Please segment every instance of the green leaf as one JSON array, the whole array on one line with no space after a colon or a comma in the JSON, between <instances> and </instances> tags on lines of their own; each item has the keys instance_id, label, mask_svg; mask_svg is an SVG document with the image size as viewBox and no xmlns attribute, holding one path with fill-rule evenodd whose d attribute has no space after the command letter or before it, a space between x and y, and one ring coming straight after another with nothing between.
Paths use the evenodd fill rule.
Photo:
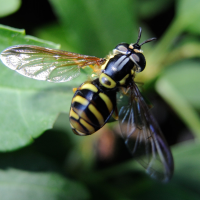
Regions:
<instances>
[{"instance_id":1,"label":"green leaf","mask_svg":"<svg viewBox=\"0 0 200 200\"><path fill-rule=\"evenodd\" d=\"M198 25L199 24L200 12L199 13L200 7L200 1L198 0L189 0L191 1L185 0L177 0L177 13L176 20L177 28L182 28L180 29L185 30L194 31L200 33L200 29Z\"/></svg>"},{"instance_id":2,"label":"green leaf","mask_svg":"<svg viewBox=\"0 0 200 200\"><path fill-rule=\"evenodd\" d=\"M1 98L0 105L1 110L0 113L0 151L8 151L20 148L34 141L32 140L39 136L47 129L52 128L54 122L60 112L69 112L71 101L73 95L72 91L72 87L77 87L85 80L85 76L83 75L79 78L69 82L70 83L62 83L58 84L29 79L7 68L0 62L0 94ZM24 31L10 28L4 26L0 26L0 51L10 46L18 44L28 44L44 46L53 48L57 48L59 46L52 43L32 37L24 35Z\"/></svg>"},{"instance_id":3,"label":"green leaf","mask_svg":"<svg viewBox=\"0 0 200 200\"><path fill-rule=\"evenodd\" d=\"M21 0L0 0L0 17L4 17L11 14L15 12L20 8L21 4Z\"/></svg>"},{"instance_id":4,"label":"green leaf","mask_svg":"<svg viewBox=\"0 0 200 200\"><path fill-rule=\"evenodd\" d=\"M23 200L53 200L64 200L68 199L75 200L83 200L89 198L88 192L85 187L79 183L74 181L69 180L55 173L42 173L19 171L21 170L8 169L10 170L0 170L0 199L14 200L18 199Z\"/></svg>"},{"instance_id":5,"label":"green leaf","mask_svg":"<svg viewBox=\"0 0 200 200\"><path fill-rule=\"evenodd\" d=\"M165 64L168 59L169 52L172 52L172 48L174 48L174 43L176 46L177 40L177 39L183 32L187 30L191 30L191 27L197 27L199 23L200 14L199 9L200 11L200 1L198 0L190 0L192 1L184 0L177 0L176 9L176 14L174 18L174 19L165 32L162 37L157 44L152 52L148 61L148 63L150 63L151 68L149 68L145 71L145 75L144 75L147 80L151 80L153 79L159 74L160 70L166 66Z\"/></svg>"},{"instance_id":6,"label":"green leaf","mask_svg":"<svg viewBox=\"0 0 200 200\"><path fill-rule=\"evenodd\" d=\"M200 96L199 89L200 81L199 77L200 73L199 61L191 60L185 60L183 61L170 66L162 73L160 78L164 78L168 80L173 87L179 92L182 97L188 101L191 105L200 110ZM173 95L171 98L173 99Z\"/></svg>"},{"instance_id":7,"label":"green leaf","mask_svg":"<svg viewBox=\"0 0 200 200\"><path fill-rule=\"evenodd\" d=\"M173 181L183 187L194 192L200 196L199 186L200 184L200 170L199 172L200 164L199 154L200 150L200 141L196 140L195 142L193 141L188 142L179 144L174 147L173 148L173 153L175 161L175 171Z\"/></svg>"},{"instance_id":8,"label":"green leaf","mask_svg":"<svg viewBox=\"0 0 200 200\"><path fill-rule=\"evenodd\" d=\"M159 199L166 200L170 199L174 200L178 199L185 200L192 199L199 200L200 194L196 194L192 189L184 186L179 178L181 174L179 174L179 170L175 168L175 173L173 178L168 183L164 184L150 178L149 176L145 175L144 171L140 165L140 170L135 167L136 161L132 161L121 165L115 165L115 166L99 172L95 174L91 173L93 175L87 178L94 179L94 186L95 182L104 180L104 182L100 182L100 190L103 195L105 190L112 198L109 199L136 199L145 200L149 198L152 199ZM183 161L188 162L183 155L184 151L181 156ZM176 159L177 157L175 153L175 167L178 161ZM173 154L177 150L174 148ZM187 172L188 179L190 174ZM112 179L112 183L108 181ZM195 168L198 169L198 164ZM180 165L185 163L180 163ZM99 185L95 186L98 187ZM87 176L87 174L84 175Z\"/></svg>"},{"instance_id":9,"label":"green leaf","mask_svg":"<svg viewBox=\"0 0 200 200\"><path fill-rule=\"evenodd\" d=\"M105 180L101 185L101 191L106 190L113 199L137 199L144 200L149 198L152 199L160 199L165 200L172 199L174 200L179 199L184 200L193 199L198 200L200 197L199 184L200 186L200 161L199 157L200 147L200 140L180 144L172 147L172 153L174 158L175 166L174 176L172 178L167 184L163 184L157 181L150 179L146 174L146 177L142 171L141 165L140 168L140 172L136 165L136 161L127 162L123 164L114 166L96 173L92 174L91 179L98 180ZM112 180L112 184L110 184L109 180Z\"/></svg>"},{"instance_id":10,"label":"green leaf","mask_svg":"<svg viewBox=\"0 0 200 200\"><path fill-rule=\"evenodd\" d=\"M49 171L60 172L60 167L57 162L56 164L56 159L52 159L52 155L49 155L51 153L52 145L51 143L51 148L48 147L49 142L46 138L47 144L47 145L42 144L45 150L49 150L48 152L49 154L47 155L42 151L37 151L42 148L39 146L40 144L41 139L38 139L34 144L16 151L12 152L0 153L0 161L1 159L0 165L0 169L14 168L17 169L30 171L39 172ZM58 151L58 147L55 145L53 149L54 153ZM49 133L50 137L52 136ZM37 141L40 140L39 142Z\"/></svg>"},{"instance_id":11,"label":"green leaf","mask_svg":"<svg viewBox=\"0 0 200 200\"><path fill-rule=\"evenodd\" d=\"M187 36L189 37L184 38L176 48L172 49L169 53L167 57L167 60L165 61L165 65L168 66L175 62L180 61L186 59L200 57L200 53L199 48L200 50L200 44L199 39L194 37L191 37Z\"/></svg>"},{"instance_id":12,"label":"green leaf","mask_svg":"<svg viewBox=\"0 0 200 200\"><path fill-rule=\"evenodd\" d=\"M70 43L69 45L67 38L65 36L66 32L66 28L65 28L59 24L55 23L50 23L52 24L45 25L36 29L33 34L40 38L45 39L52 41L56 41L54 42L61 44L61 46L62 50L66 50L72 52L77 52L78 54L78 50L73 46L70 46L74 44Z\"/></svg>"},{"instance_id":13,"label":"green leaf","mask_svg":"<svg viewBox=\"0 0 200 200\"><path fill-rule=\"evenodd\" d=\"M138 14L143 18L146 18L150 19L154 17L158 14L161 13L168 8L172 4L172 0L165 1L155 0L147 1L149 0L141 0L143 1L139 1L139 10Z\"/></svg>"},{"instance_id":14,"label":"green leaf","mask_svg":"<svg viewBox=\"0 0 200 200\"><path fill-rule=\"evenodd\" d=\"M3 25L0 24L0 51L1 51L5 48L12 45L26 44L43 46L51 48L57 48L57 49L61 46L59 45L49 41L42 40L32 36L26 35L25 34L25 30L21 29L18 29L10 27Z\"/></svg>"},{"instance_id":15,"label":"green leaf","mask_svg":"<svg viewBox=\"0 0 200 200\"><path fill-rule=\"evenodd\" d=\"M145 183L143 179L143 184L141 181L140 183L140 187L136 189L140 189L140 193L133 199L147 200L145 199L156 199L169 200L167 199L174 200L180 199L183 200L190 200L188 199L198 200L200 196L191 190L187 188L185 188L180 185L176 183L171 182L166 184L166 185L153 182L149 180L146 180Z\"/></svg>"},{"instance_id":16,"label":"green leaf","mask_svg":"<svg viewBox=\"0 0 200 200\"><path fill-rule=\"evenodd\" d=\"M77 0L75 5L74 0L49 0L61 24L65 28L66 32L62 35L67 39L68 43L83 54L99 56L100 57L107 55L109 51L115 47L118 43L125 42L135 42L137 35L138 25L136 25L137 17L136 11L137 7L137 1L126 0L122 1L108 0L104 2L100 0L94 1L87 0L83 1L81 0Z\"/></svg>"},{"instance_id":17,"label":"green leaf","mask_svg":"<svg viewBox=\"0 0 200 200\"><path fill-rule=\"evenodd\" d=\"M0 195L0 199L21 199L19 200L28 199L63 199L88 199L88 192L86 188L78 181L73 181L59 174L63 173L63 162L66 157L66 148L70 148L66 144L67 135L63 133L61 134L57 132L48 131L44 134L34 142L34 144L14 152L4 153L0 153ZM65 166L64 171L67 171ZM69 174L69 171L66 172Z\"/></svg>"},{"instance_id":18,"label":"green leaf","mask_svg":"<svg viewBox=\"0 0 200 200\"><path fill-rule=\"evenodd\" d=\"M200 97L199 88L200 82L199 75L200 73L199 62L191 61L186 61L175 64L166 70L164 72L159 78L156 84L156 89L159 94L164 98L177 113L180 117L187 125L196 135L198 137L200 137L200 120L198 114L194 108L200 109Z\"/></svg>"}]
</instances>

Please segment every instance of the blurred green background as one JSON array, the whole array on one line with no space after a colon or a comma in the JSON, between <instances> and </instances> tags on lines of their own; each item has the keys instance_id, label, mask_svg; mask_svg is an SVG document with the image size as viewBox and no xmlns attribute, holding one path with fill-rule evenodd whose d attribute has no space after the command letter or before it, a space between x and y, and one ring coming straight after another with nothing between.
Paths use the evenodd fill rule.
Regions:
<instances>
[{"instance_id":1,"label":"blurred green background","mask_svg":"<svg viewBox=\"0 0 200 200\"><path fill-rule=\"evenodd\" d=\"M81 137L74 135L69 126L68 115L71 99L73 95L72 88L78 86L88 78L88 74L83 71L80 77L70 82L57 84L28 79L7 68L0 62L0 199L4 200L28 200L95 199L124 200L141 199L167 199L200 199L200 91L200 11L200 0L194 0L122 0L93 1L89 0L28 0L0 0L0 51L10 46L20 44L30 44L66 50L78 53L100 57L105 57L117 44L122 42L133 43L137 40L138 28L143 27L142 41L152 37L158 37L156 41L147 44L142 47L147 61L146 70L137 76L136 81L144 83L143 90L144 94L154 106L152 111L171 147L175 163L175 171L172 180L165 185L149 178L141 167L131 158L122 140L118 135L118 122L110 123L93 135L86 137Z\"/></svg>"}]
</instances>

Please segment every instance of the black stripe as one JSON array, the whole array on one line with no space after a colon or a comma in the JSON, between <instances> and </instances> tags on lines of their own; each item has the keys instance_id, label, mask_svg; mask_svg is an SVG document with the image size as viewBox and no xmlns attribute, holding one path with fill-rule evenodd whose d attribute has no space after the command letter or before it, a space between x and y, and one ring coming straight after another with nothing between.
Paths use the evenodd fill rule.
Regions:
<instances>
[{"instance_id":1,"label":"black stripe","mask_svg":"<svg viewBox=\"0 0 200 200\"><path fill-rule=\"evenodd\" d=\"M109 119L113 111L110 113L105 102L101 98L99 95L99 91L103 93L109 98L113 105L113 109L115 108L116 102L116 92L107 92L107 93L101 90L98 85L94 85L98 88L98 92L96 93L88 89L77 90L73 98L78 95L81 96L89 101L101 114L104 120L104 123L106 123ZM95 130L101 129L102 125L100 125L98 120L94 114L88 109L88 104L87 106L83 105L82 104L77 102L73 102L71 106L74 111L75 111L74 108L84 111L88 118L92 122L88 122L85 118L84 120L92 126L93 126ZM82 124L81 125L83 128Z\"/></svg>"},{"instance_id":2,"label":"black stripe","mask_svg":"<svg viewBox=\"0 0 200 200\"><path fill-rule=\"evenodd\" d=\"M73 124L73 122L71 122L71 120L74 121L75 121L82 127L84 131L78 130L79 131L85 133L87 136L89 133L89 132L87 128L81 124L79 120L77 120L74 118L70 116L70 121L71 124ZM73 128L76 130L78 129Z\"/></svg>"},{"instance_id":3,"label":"black stripe","mask_svg":"<svg viewBox=\"0 0 200 200\"><path fill-rule=\"evenodd\" d=\"M104 119L105 122L106 120L110 114L110 113L105 102L101 98L99 95L100 94L96 94L94 97L94 98L91 102L102 115Z\"/></svg>"},{"instance_id":4,"label":"black stripe","mask_svg":"<svg viewBox=\"0 0 200 200\"><path fill-rule=\"evenodd\" d=\"M84 111L88 118L90 119L91 123L84 119L88 123L92 126L93 126L95 130L100 128L100 126L98 120L95 116L88 108L88 107L81 104L77 102L74 102L72 106L71 106L74 111L74 108L76 108L80 110Z\"/></svg>"},{"instance_id":5,"label":"black stripe","mask_svg":"<svg viewBox=\"0 0 200 200\"><path fill-rule=\"evenodd\" d=\"M81 89L81 95L82 93L83 97L87 97L87 98L101 114L104 120L105 123L107 121L109 116L110 116L110 113L105 102L101 98L99 95L99 93L95 93L87 89L83 89L82 91ZM104 93L111 101L112 103L112 101L108 95ZM89 110L88 112L90 112ZM99 125L100 127L100 124Z\"/></svg>"}]
</instances>

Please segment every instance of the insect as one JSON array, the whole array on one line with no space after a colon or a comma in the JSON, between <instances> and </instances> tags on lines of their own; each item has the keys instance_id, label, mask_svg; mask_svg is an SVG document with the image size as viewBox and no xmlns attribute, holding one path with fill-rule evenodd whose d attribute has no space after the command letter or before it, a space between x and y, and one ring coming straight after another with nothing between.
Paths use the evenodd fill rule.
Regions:
<instances>
[{"instance_id":1,"label":"insect","mask_svg":"<svg viewBox=\"0 0 200 200\"><path fill-rule=\"evenodd\" d=\"M27 77L39 80L43 80L53 82L64 82L69 81L78 76L81 68L88 66L92 68L94 72L98 75L98 78L83 83L77 88L73 97L70 110L70 124L75 134L82 135L88 135L92 134L104 126L113 115L118 118L121 131L126 145L131 153L140 164L145 168L147 173L152 177L165 182L169 180L172 176L174 167L172 154L159 128L137 86L134 80L135 74L143 71L146 65L146 61L141 49L142 45L151 41L155 40L155 38L149 39L140 44L139 43L141 36L142 30L140 27L137 42L131 44L123 43L119 44L114 48L112 53L104 59L65 51L29 45L22 45L12 46L4 50L1 54L1 61L8 67ZM116 99L122 99L118 102Z\"/></svg>"}]
</instances>

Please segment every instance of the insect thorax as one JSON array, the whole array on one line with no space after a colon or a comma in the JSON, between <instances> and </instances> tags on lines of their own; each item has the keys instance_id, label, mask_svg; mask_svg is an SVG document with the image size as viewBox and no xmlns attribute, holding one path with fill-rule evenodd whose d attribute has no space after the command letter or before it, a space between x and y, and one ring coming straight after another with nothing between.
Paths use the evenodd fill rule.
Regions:
<instances>
[{"instance_id":1,"label":"insect thorax","mask_svg":"<svg viewBox=\"0 0 200 200\"><path fill-rule=\"evenodd\" d=\"M109 89L112 89L118 86L127 84L128 79L132 78L134 70L134 64L132 60L130 59L128 55L121 54L117 54L111 58L110 59L104 69L103 69L101 74L99 78L100 83L105 87Z\"/></svg>"},{"instance_id":2,"label":"insect thorax","mask_svg":"<svg viewBox=\"0 0 200 200\"><path fill-rule=\"evenodd\" d=\"M102 67L102 72L99 78L99 82L106 88L108 89L112 89L121 86L126 86L133 77L135 73L135 72L139 72L143 71L146 65L146 61L141 49L140 50L141 46L137 43L133 44L121 43L122 44L118 44L113 50L113 53L108 57L107 61Z\"/></svg>"}]
</instances>

